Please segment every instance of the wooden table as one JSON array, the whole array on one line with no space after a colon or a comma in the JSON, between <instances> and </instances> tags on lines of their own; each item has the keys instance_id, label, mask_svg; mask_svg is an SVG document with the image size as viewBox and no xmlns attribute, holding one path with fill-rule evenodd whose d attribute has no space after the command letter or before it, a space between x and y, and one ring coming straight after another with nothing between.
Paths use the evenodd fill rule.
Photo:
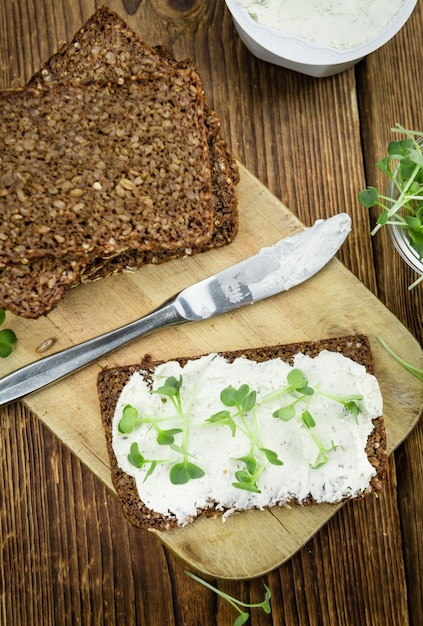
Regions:
<instances>
[{"instance_id":1,"label":"wooden table","mask_svg":"<svg viewBox=\"0 0 423 626\"><path fill-rule=\"evenodd\" d=\"M409 293L407 286L417 277L401 262L384 231L372 239L369 234L374 217L359 206L356 193L367 184L386 184L375 165L392 137L390 129L397 122L408 128L422 129L423 83L423 5L420 0L411 18L394 40L347 72L327 79L313 79L257 60L247 51L236 34L223 0L207 3L196 0L117 0L108 2L149 44L165 44L177 58L192 57L200 70L209 103L220 115L223 133L237 158L307 225L317 217L346 210L353 216L355 229L339 258L399 319L421 343L423 339L423 284ZM0 410L1 505L0 510L0 624L40 626L88 625L207 626L233 624L235 609L184 574L184 566L151 535L127 526L115 497L46 427L19 402ZM252 625L415 626L423 625L423 429L421 421L390 459L387 484L381 497L346 504L299 552L275 571L252 581L212 581L221 590L251 603L262 600L265 582L272 590L272 614L252 610ZM3 0L0 9L0 88L20 88L63 41L69 40L98 6L91 0L50 0Z\"/></svg>"}]
</instances>

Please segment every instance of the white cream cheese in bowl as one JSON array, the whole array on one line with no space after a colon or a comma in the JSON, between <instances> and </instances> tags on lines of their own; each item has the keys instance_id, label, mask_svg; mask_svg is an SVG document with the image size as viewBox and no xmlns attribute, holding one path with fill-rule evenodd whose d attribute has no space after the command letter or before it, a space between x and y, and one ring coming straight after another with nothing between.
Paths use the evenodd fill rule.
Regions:
<instances>
[{"instance_id":1,"label":"white cream cheese in bowl","mask_svg":"<svg viewBox=\"0 0 423 626\"><path fill-rule=\"evenodd\" d=\"M239 4L247 9L248 13L257 23L270 28L329 47L344 49L356 47L378 36L398 13L404 0L325 0L238 0Z\"/></svg>"},{"instance_id":2,"label":"white cream cheese in bowl","mask_svg":"<svg viewBox=\"0 0 423 626\"><path fill-rule=\"evenodd\" d=\"M342 0L338 2L327 0L225 0L233 19L235 28L246 47L259 59L315 77L324 77L333 75L348 69L369 54L375 51L393 38L404 25L410 16L418 0Z\"/></svg>"}]
</instances>

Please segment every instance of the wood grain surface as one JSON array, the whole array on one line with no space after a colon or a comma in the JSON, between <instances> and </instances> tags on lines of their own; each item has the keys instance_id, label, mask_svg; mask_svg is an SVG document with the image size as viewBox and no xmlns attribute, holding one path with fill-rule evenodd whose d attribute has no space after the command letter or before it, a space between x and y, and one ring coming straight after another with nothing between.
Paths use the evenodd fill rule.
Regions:
<instances>
[{"instance_id":1,"label":"wood grain surface","mask_svg":"<svg viewBox=\"0 0 423 626\"><path fill-rule=\"evenodd\" d=\"M410 293L406 288L415 277L399 259L384 232L370 238L371 216L357 204L357 192L367 184L384 184L374 162L384 155L395 122L421 129L423 90L422 36L423 12L421 0L408 23L394 40L347 72L327 79L312 79L256 60L238 40L223 0L214 2L149 0L122 3L118 0L106 3L121 14L149 44L164 43L179 58L190 56L198 64L208 100L221 116L222 131L239 160L271 190L303 223L312 224L317 214L329 215L346 209L354 218L355 231L342 251L341 260L422 343L422 285ZM114 495L28 410L18 403L0 410L0 439L2 496L0 514L1 561L0 582L0 624L71 624L230 625L237 615L232 607L184 575L184 565L149 534L136 531L125 524ZM422 512L423 472L423 433L421 421L391 459L387 484L382 497L348 504L290 560L270 574L250 582L214 580L220 589L248 601L262 600L265 581L273 592L271 616L252 610L251 624L312 625L421 625L423 621ZM4 0L0 8L0 88L19 87L93 12L97 5L89 1Z\"/></svg>"}]
</instances>

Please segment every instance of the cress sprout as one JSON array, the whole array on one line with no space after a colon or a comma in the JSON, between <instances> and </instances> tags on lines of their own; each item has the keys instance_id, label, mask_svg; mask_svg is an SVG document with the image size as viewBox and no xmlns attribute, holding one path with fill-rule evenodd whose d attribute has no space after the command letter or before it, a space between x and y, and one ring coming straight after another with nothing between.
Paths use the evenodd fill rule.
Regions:
<instances>
[{"instance_id":1,"label":"cress sprout","mask_svg":"<svg viewBox=\"0 0 423 626\"><path fill-rule=\"evenodd\" d=\"M235 436L237 428L246 435L250 442L250 448L246 455L236 459L244 464L244 468L235 472L235 481L231 485L242 490L260 493L260 489L257 483L258 478L268 464L283 465L276 452L263 446L260 429L255 408L257 395L255 390L251 390L248 384L244 383L237 389L230 386L223 389L220 394L220 399L223 405L231 408L232 412L225 410L220 411L209 418L206 422L226 424L230 427L233 436Z\"/></svg>"},{"instance_id":2,"label":"cress sprout","mask_svg":"<svg viewBox=\"0 0 423 626\"><path fill-rule=\"evenodd\" d=\"M423 382L423 370L416 367L411 364L398 355L383 339L379 334L375 336L377 339L389 354L401 365L410 373L419 380Z\"/></svg>"},{"instance_id":3,"label":"cress sprout","mask_svg":"<svg viewBox=\"0 0 423 626\"><path fill-rule=\"evenodd\" d=\"M423 259L423 135L423 131L407 130L398 124L391 131L404 134L407 139L391 141L388 146L387 155L376 163L377 168L390 179L396 191L396 198L388 197L380 193L376 187L370 186L359 192L358 197L360 203L366 208L377 207L381 209L376 225L370 234L374 235L383 225L393 224L407 231L410 246L416 251L420 259ZM408 288L411 289L423 279L423 275Z\"/></svg>"},{"instance_id":4,"label":"cress sprout","mask_svg":"<svg viewBox=\"0 0 423 626\"><path fill-rule=\"evenodd\" d=\"M315 433L316 421L311 409L312 400L319 394L343 405L346 411L352 415L357 423L360 410L357 402L363 399L363 395L355 394L344 397L322 391L318 384L311 386L301 369L295 368L287 373L286 384L266 395L258 403L257 392L244 383L237 389L230 385L221 390L219 398L223 408L204 420L203 424L228 426L232 437L236 437L239 430L248 440L248 448L242 456L232 459L238 463L232 484L235 488L261 494L259 478L268 465L280 466L284 464L275 450L265 444L259 417L260 405L281 400L279 408L273 411L273 417L282 422L296 420L301 428L305 428L316 447L316 454L309 467L314 470L329 461L329 453L337 448L333 441L324 444ZM164 384L150 393L160 395L164 401L170 400L175 411L174 416L158 417L145 414L141 416L136 408L131 405L125 405L117 428L121 434L127 434L144 425L155 430L157 444L179 455L179 458L164 454L162 458L149 459L144 457L137 442L132 443L128 457L129 462L137 468L148 467L144 481L151 475L159 464L166 463L170 466L169 477L172 484L181 485L205 475L204 469L192 462L189 447L190 414L184 408L181 397L183 378L168 377ZM164 428L163 422L168 421L178 422L178 428Z\"/></svg>"},{"instance_id":5,"label":"cress sprout","mask_svg":"<svg viewBox=\"0 0 423 626\"><path fill-rule=\"evenodd\" d=\"M264 583L265 591L265 597L263 601L259 603L246 603L218 589L188 570L184 570L184 573L221 597L234 607L238 611L239 615L234 621L233 626L241 626L247 622L250 616L248 612L242 609L260 608L267 614L271 614L271 608L270 604L271 596L271 589Z\"/></svg>"},{"instance_id":6,"label":"cress sprout","mask_svg":"<svg viewBox=\"0 0 423 626\"><path fill-rule=\"evenodd\" d=\"M11 354L13 345L17 339L15 333L10 329L0 329L0 358L6 358ZM4 309L0 309L0 326L4 323L6 315Z\"/></svg>"},{"instance_id":7,"label":"cress sprout","mask_svg":"<svg viewBox=\"0 0 423 626\"><path fill-rule=\"evenodd\" d=\"M176 462L171 459L145 459L139 449L138 443L132 443L128 457L130 463L139 469L145 465L150 466L144 480L150 476L159 463L171 462L171 466L169 476L171 483L177 485L184 484L191 480L204 476L204 471L189 460L188 444L189 434L189 415L184 412L180 392L182 384L182 376L178 379L171 377L167 378L164 385L150 393L161 395L164 398L169 398L174 407L181 426L180 428L164 429L159 425L160 419L146 415L140 418L136 408L131 405L126 405L123 410L121 419L118 425L119 432L123 434L130 434L137 425L147 424L155 429L157 434L157 443L162 446L168 446L173 451L182 455L182 460ZM182 441L180 445L175 442L175 436L182 435Z\"/></svg>"}]
</instances>

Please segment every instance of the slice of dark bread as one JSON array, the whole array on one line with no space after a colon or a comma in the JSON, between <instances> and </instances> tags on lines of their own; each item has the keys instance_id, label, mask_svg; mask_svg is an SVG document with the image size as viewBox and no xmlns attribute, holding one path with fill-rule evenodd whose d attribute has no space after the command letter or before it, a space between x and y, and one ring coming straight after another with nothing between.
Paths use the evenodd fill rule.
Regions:
<instances>
[{"instance_id":1,"label":"slice of dark bread","mask_svg":"<svg viewBox=\"0 0 423 626\"><path fill-rule=\"evenodd\" d=\"M66 253L56 240L54 254L47 254L41 249L36 251L42 258L13 257L0 264L0 305L18 315L35 318L47 313L62 299L68 289L88 280L94 280L128 269L132 270L147 263L162 263L168 260L205 251L231 243L239 230L235 185L239 182L239 172L237 164L220 133L220 123L216 114L208 107L203 94L204 122L207 139L211 186L213 219L211 236L202 242L184 242L178 247L164 248L148 250L137 247L112 252L86 255L80 258L75 250ZM94 83L117 85L130 81L165 79L174 76L175 70L186 74L198 73L191 61L177 62L166 49L160 46L153 48L144 43L128 25L114 12L106 7L101 7L75 35L70 43L64 44L29 81L29 87L40 90L48 86L90 85ZM9 98L20 97L9 91Z\"/></svg>"},{"instance_id":2,"label":"slice of dark bread","mask_svg":"<svg viewBox=\"0 0 423 626\"><path fill-rule=\"evenodd\" d=\"M211 177L200 80L197 73L175 69L171 77L126 81L121 84L92 83L81 86L61 84L0 94L0 150L2 157L0 180L0 261L20 262L47 255L61 256L71 253L84 257L101 254L105 257L130 250L170 250L202 244L210 240L213 228L213 209L211 193Z\"/></svg>"},{"instance_id":3,"label":"slice of dark bread","mask_svg":"<svg viewBox=\"0 0 423 626\"><path fill-rule=\"evenodd\" d=\"M151 47L140 38L119 15L109 8L103 6L97 10L75 34L71 42L63 44L59 51L51 57L29 81L32 86L47 84L70 82L83 84L95 81L116 83L126 79L144 78L154 74L170 75L175 68L198 71L192 61L188 59L177 61L164 46ZM207 132L210 150L219 155L218 170L225 175L215 187L216 203L222 202L226 206L233 205L232 210L236 214L236 200L233 187L239 180L239 173L237 164L220 133L220 122L218 116L208 105L204 99ZM218 199L217 195L227 195L227 198Z\"/></svg>"},{"instance_id":4,"label":"slice of dark bread","mask_svg":"<svg viewBox=\"0 0 423 626\"><path fill-rule=\"evenodd\" d=\"M148 354L139 364L123 367L105 368L98 374L98 390L102 421L104 426L113 482L122 509L127 519L132 525L145 529L153 528L159 530L165 530L177 525L177 520L152 511L141 501L134 479L118 467L112 445L112 422L116 405L123 388L134 372L141 371L147 377L164 361L155 361ZM374 374L374 363L368 338L363 335L352 335L322 340L297 343L219 353L230 362L241 356L261 363L278 357L291 365L294 356L300 352L314 358L323 350L337 352L364 366L369 374ZM382 488L385 477L387 462L386 439L383 416L379 416L373 423L374 427L368 439L366 451L370 464L375 468L376 474L372 478L366 493L379 492ZM216 509L197 510L198 515L209 517L217 515ZM179 358L171 360L179 362L182 367L193 358ZM312 498L300 504L313 504ZM296 501L294 496L292 502Z\"/></svg>"}]
</instances>

